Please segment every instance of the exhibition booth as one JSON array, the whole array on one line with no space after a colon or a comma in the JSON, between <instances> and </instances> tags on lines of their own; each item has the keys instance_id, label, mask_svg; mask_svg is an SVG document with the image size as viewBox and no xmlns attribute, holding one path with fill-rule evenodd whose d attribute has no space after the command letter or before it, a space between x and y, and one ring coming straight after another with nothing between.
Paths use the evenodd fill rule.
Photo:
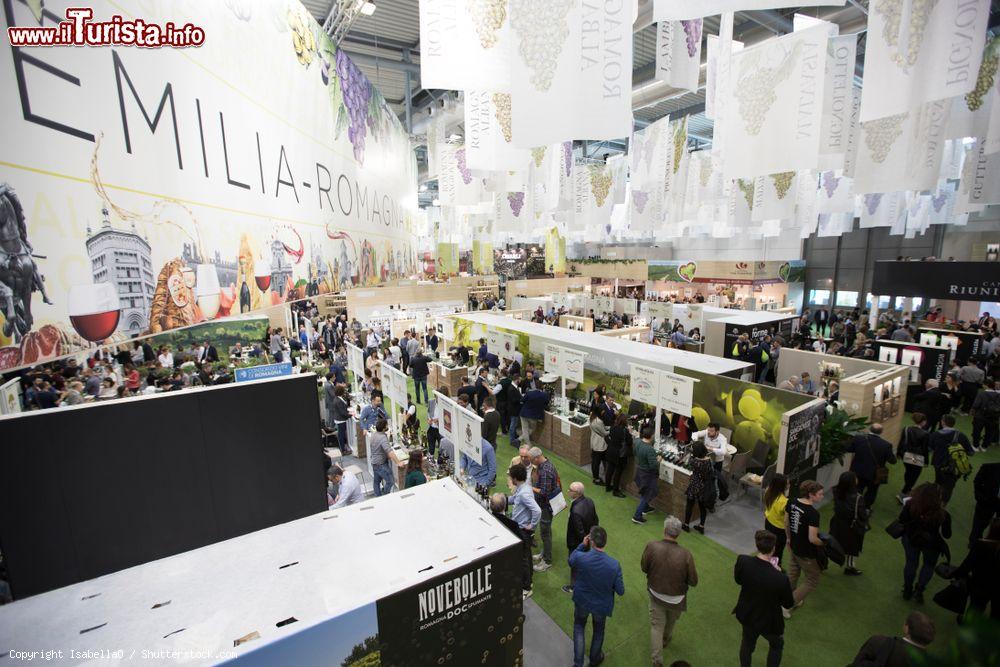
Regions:
<instances>
[{"instance_id":1,"label":"exhibition booth","mask_svg":"<svg viewBox=\"0 0 1000 667\"><path fill-rule=\"evenodd\" d=\"M603 384L618 403L632 414L633 400L655 411L660 425L664 413L689 416L699 430L714 420L729 434L734 448L730 466L746 466L755 453L776 470L789 472L798 479L814 473L819 460L819 426L825 415L825 400L752 383L746 379L753 376L753 364L541 324L514 320L499 314L470 313L454 315L456 341L467 344L486 337L489 346L512 344L528 359L544 370L542 381L555 397L537 433L531 435L530 442L582 466L590 462L589 429L586 407L595 386ZM657 501L659 509L679 514L689 474L682 463L663 462L659 481L664 488ZM656 446L677 462L684 459L674 444L662 439Z\"/></svg>"},{"instance_id":2,"label":"exhibition booth","mask_svg":"<svg viewBox=\"0 0 1000 667\"><path fill-rule=\"evenodd\" d=\"M649 264L646 291L647 298L683 300L701 297L708 306L735 307L745 310L764 310L794 313L800 313L803 306L805 263L801 261L746 261L742 262L651 260Z\"/></svg>"},{"instance_id":3,"label":"exhibition booth","mask_svg":"<svg viewBox=\"0 0 1000 667\"><path fill-rule=\"evenodd\" d=\"M919 297L929 304L926 311L930 312L940 307L942 317L951 322L975 323L984 311L995 315L1000 314L997 304L1000 298L1000 262L994 261L875 261L871 291L875 295L903 297ZM930 327L941 327L942 323L920 322ZM873 322L876 314L872 312Z\"/></svg>"},{"instance_id":4,"label":"exhibition booth","mask_svg":"<svg viewBox=\"0 0 1000 667\"><path fill-rule=\"evenodd\" d=\"M909 383L909 369L893 364L845 356L824 354L791 348L782 348L775 371L776 384L780 384L794 377L802 381L803 373L808 373L817 395L828 398L837 393L838 402L848 414L866 419L870 423L881 423L883 427L883 437L890 442L897 443L904 426L903 419Z\"/></svg>"},{"instance_id":5,"label":"exhibition booth","mask_svg":"<svg viewBox=\"0 0 1000 667\"><path fill-rule=\"evenodd\" d=\"M71 647L80 654L142 656L143 664L176 665L181 654L198 663L238 661L242 665L290 665L319 667L332 664L435 665L450 659L451 664L513 665L522 662L521 542L450 479L436 480L409 490L335 510L327 511L317 444L309 484L316 506L299 518L165 557L152 555L126 569L121 562L105 574L0 607L0 647ZM258 505L253 493L245 493L249 479L232 475L245 491L232 493L230 502ZM425 539L444 525L449 527L446 539ZM38 553L40 569L56 554ZM148 532L165 533L165 526L150 522ZM157 486L148 496L170 490ZM250 519L256 508L244 508ZM114 515L100 515L111 523ZM72 502L88 500L78 495Z\"/></svg>"},{"instance_id":6,"label":"exhibition booth","mask_svg":"<svg viewBox=\"0 0 1000 667\"><path fill-rule=\"evenodd\" d=\"M734 345L743 334L747 335L752 346L766 336L781 336L786 342L790 339L799 319L795 314L791 316L768 312L734 311L730 310L720 314L716 309L703 309L705 348L707 354L729 358L734 358Z\"/></svg>"}]
</instances>

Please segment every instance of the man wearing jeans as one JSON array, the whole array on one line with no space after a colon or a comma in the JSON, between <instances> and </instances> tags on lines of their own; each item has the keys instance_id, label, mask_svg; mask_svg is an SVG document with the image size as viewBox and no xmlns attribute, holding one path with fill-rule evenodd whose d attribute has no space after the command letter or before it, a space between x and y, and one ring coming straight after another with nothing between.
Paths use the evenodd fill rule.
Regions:
<instances>
[{"instance_id":1,"label":"man wearing jeans","mask_svg":"<svg viewBox=\"0 0 1000 667\"><path fill-rule=\"evenodd\" d=\"M817 559L817 547L824 545L819 536L819 524L820 516L814 505L822 500L824 493L822 485L815 481L808 480L801 483L798 498L789 502L786 508L786 535L791 554L788 575L793 594L795 607L801 606L806 596L818 586L820 575L820 569ZM797 587L800 575L805 572L805 582L801 587ZM790 609L785 608L784 612L786 619L790 614Z\"/></svg>"},{"instance_id":2,"label":"man wearing jeans","mask_svg":"<svg viewBox=\"0 0 1000 667\"><path fill-rule=\"evenodd\" d=\"M693 557L689 551L676 542L682 530L682 522L671 515L664 522L664 539L647 543L641 559L641 569L646 574L649 597L650 637L650 646L653 666L663 666L662 653L671 640L674 627L681 614L686 610L686 598L689 586L697 586L698 579Z\"/></svg>"},{"instance_id":3,"label":"man wearing jeans","mask_svg":"<svg viewBox=\"0 0 1000 667\"><path fill-rule=\"evenodd\" d=\"M520 376L515 374L511 377L511 382L506 392L507 408L510 422L508 431L511 445L515 447L519 447L518 431L520 422L520 416L522 396L519 386Z\"/></svg>"},{"instance_id":4,"label":"man wearing jeans","mask_svg":"<svg viewBox=\"0 0 1000 667\"><path fill-rule=\"evenodd\" d=\"M521 537L525 545L522 572L523 598L531 596L533 573L531 551L534 529L541 517L541 511L534 497L528 478L527 469L522 464L513 464L508 471L508 486L513 492L508 501L512 506L511 519L517 523L521 532Z\"/></svg>"},{"instance_id":5,"label":"man wearing jeans","mask_svg":"<svg viewBox=\"0 0 1000 667\"><path fill-rule=\"evenodd\" d=\"M645 514L652 512L651 502L656 496L658 492L659 458L652 446L654 430L654 426L648 424L642 428L641 437L634 440L633 446L636 462L635 482L640 492L640 500L632 520L635 524L646 524Z\"/></svg>"},{"instance_id":6,"label":"man wearing jeans","mask_svg":"<svg viewBox=\"0 0 1000 667\"><path fill-rule=\"evenodd\" d=\"M533 556L536 563L534 570L540 572L548 570L552 564L552 526L553 514L550 499L559 492L557 471L551 461L546 458L538 447L532 447L528 452L537 471L537 485L533 489L536 501L541 511L540 528L542 544L542 552Z\"/></svg>"},{"instance_id":7,"label":"man wearing jeans","mask_svg":"<svg viewBox=\"0 0 1000 667\"><path fill-rule=\"evenodd\" d=\"M427 383L427 378L429 374L429 365L430 359L426 357L422 348L418 348L416 354L411 357L409 361L409 365L414 383L414 389L416 397L416 402L420 404L421 386L423 389L424 400L428 402Z\"/></svg>"},{"instance_id":8,"label":"man wearing jeans","mask_svg":"<svg viewBox=\"0 0 1000 667\"><path fill-rule=\"evenodd\" d=\"M377 421L375 433L371 435L368 444L368 454L371 463L374 480L374 495L378 497L390 493L394 486L394 477L392 467L389 463L389 458L399 466L399 462L392 449L387 435L388 425L385 419Z\"/></svg>"},{"instance_id":9,"label":"man wearing jeans","mask_svg":"<svg viewBox=\"0 0 1000 667\"><path fill-rule=\"evenodd\" d=\"M607 541L607 531L599 526L593 526L581 545L569 555L569 565L576 574L573 592L574 610L574 667L584 667L585 631L588 617L593 617L593 633L589 656L589 667L596 667L603 662L605 657L602 651L606 619L612 615L615 595L623 596L625 591L622 570L619 562L604 552Z\"/></svg>"}]
</instances>

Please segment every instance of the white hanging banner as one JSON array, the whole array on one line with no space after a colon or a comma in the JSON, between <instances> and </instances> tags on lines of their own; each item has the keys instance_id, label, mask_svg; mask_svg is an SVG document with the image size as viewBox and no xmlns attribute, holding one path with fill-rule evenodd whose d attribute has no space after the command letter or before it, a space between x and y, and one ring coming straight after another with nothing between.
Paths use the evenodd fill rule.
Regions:
<instances>
[{"instance_id":1,"label":"white hanging banner","mask_svg":"<svg viewBox=\"0 0 1000 667\"><path fill-rule=\"evenodd\" d=\"M382 366L383 387L386 395L401 408L405 408L407 404L408 391L407 376L399 370L385 364L385 362L380 362Z\"/></svg>"},{"instance_id":2,"label":"white hanging banner","mask_svg":"<svg viewBox=\"0 0 1000 667\"><path fill-rule=\"evenodd\" d=\"M861 123L854 176L856 193L889 192L911 190L918 191L936 188L944 151L945 131L952 104L949 100L940 100L925 105L914 111Z\"/></svg>"},{"instance_id":3,"label":"white hanging banner","mask_svg":"<svg viewBox=\"0 0 1000 667\"><path fill-rule=\"evenodd\" d=\"M838 172L828 171L820 174L820 187L817 192L817 212L821 214L840 213L853 213L855 206L855 199L853 191L853 180L842 175Z\"/></svg>"},{"instance_id":4,"label":"white hanging banner","mask_svg":"<svg viewBox=\"0 0 1000 667\"><path fill-rule=\"evenodd\" d=\"M364 372L365 368L363 350L352 344L346 342L346 347L348 359L348 369L356 376L359 381L364 377Z\"/></svg>"},{"instance_id":5,"label":"white hanging banner","mask_svg":"<svg viewBox=\"0 0 1000 667\"><path fill-rule=\"evenodd\" d=\"M511 0L509 7L509 20L515 51L511 58L511 94L516 103L512 107L512 123L515 146L529 148L574 139L603 140L630 136L632 129L632 26L637 10L636 0L594 3L577 0Z\"/></svg>"},{"instance_id":6,"label":"white hanging banner","mask_svg":"<svg viewBox=\"0 0 1000 667\"><path fill-rule=\"evenodd\" d=\"M511 120L512 98L510 94L477 88L465 91L464 102L466 165L468 169L487 171L502 171L523 169L527 167L529 156L528 150L514 147ZM480 81L481 86L486 81Z\"/></svg>"},{"instance_id":7,"label":"white hanging banner","mask_svg":"<svg viewBox=\"0 0 1000 667\"><path fill-rule=\"evenodd\" d=\"M872 193L861 195L861 204L860 227L863 229L879 227L893 227L901 216L905 218L906 212L905 199L900 191L891 193Z\"/></svg>"},{"instance_id":8,"label":"white hanging banner","mask_svg":"<svg viewBox=\"0 0 1000 667\"><path fill-rule=\"evenodd\" d=\"M726 103L717 103L717 113L724 105L729 107L722 120L725 127L725 158L723 166L725 178L750 177L786 171L815 168L818 163L822 121L826 52L829 35L827 25L822 25L775 38L733 54L732 70Z\"/></svg>"},{"instance_id":9,"label":"white hanging banner","mask_svg":"<svg viewBox=\"0 0 1000 667\"><path fill-rule=\"evenodd\" d=\"M690 417L692 413L694 378L679 375L667 372L661 372L659 380L659 394L658 407L673 414L679 414Z\"/></svg>"},{"instance_id":10,"label":"white hanging banner","mask_svg":"<svg viewBox=\"0 0 1000 667\"><path fill-rule=\"evenodd\" d=\"M959 184L954 211L957 215L985 210L986 205L1000 203L1000 153L986 154L982 140L977 140L972 146L966 158L962 176Z\"/></svg>"},{"instance_id":11,"label":"white hanging banner","mask_svg":"<svg viewBox=\"0 0 1000 667\"><path fill-rule=\"evenodd\" d=\"M653 21L690 19L729 12L740 12L791 7L843 6L847 0L804 0L800 2L792 2L792 0L654 0L653 13Z\"/></svg>"},{"instance_id":12,"label":"white hanging banner","mask_svg":"<svg viewBox=\"0 0 1000 667\"><path fill-rule=\"evenodd\" d=\"M758 177L755 182L754 204L751 217L753 221L760 222L767 220L790 220L794 218L796 201L797 183L795 170Z\"/></svg>"},{"instance_id":13,"label":"white hanging banner","mask_svg":"<svg viewBox=\"0 0 1000 667\"><path fill-rule=\"evenodd\" d=\"M502 345L502 341L500 333L488 327L486 335L487 345L488 352L495 354L499 357Z\"/></svg>"},{"instance_id":14,"label":"white hanging banner","mask_svg":"<svg viewBox=\"0 0 1000 667\"><path fill-rule=\"evenodd\" d=\"M563 347L550 344L545 344L544 350L545 354L544 364L544 369L545 373L552 373L560 376L564 376L563 355Z\"/></svg>"},{"instance_id":15,"label":"white hanging banner","mask_svg":"<svg viewBox=\"0 0 1000 667\"><path fill-rule=\"evenodd\" d=\"M872 0L869 7L867 39L865 50L865 79L868 84L863 89L860 121L866 122L913 111L925 103L943 100L968 93L975 88L983 53L990 10L990 0Z\"/></svg>"},{"instance_id":16,"label":"white hanging banner","mask_svg":"<svg viewBox=\"0 0 1000 667\"><path fill-rule=\"evenodd\" d=\"M656 60L655 79L676 88L692 91L698 91L701 62L703 20L701 18L677 21L662 21L657 25Z\"/></svg>"},{"instance_id":17,"label":"white hanging banner","mask_svg":"<svg viewBox=\"0 0 1000 667\"><path fill-rule=\"evenodd\" d=\"M580 383L584 381L584 362L586 353L573 349L563 347L561 355L562 359L563 376L568 380Z\"/></svg>"},{"instance_id":18,"label":"white hanging banner","mask_svg":"<svg viewBox=\"0 0 1000 667\"><path fill-rule=\"evenodd\" d=\"M630 378L629 393L631 398L651 406L656 406L659 400L659 393L660 371L646 366L630 363Z\"/></svg>"},{"instance_id":19,"label":"white hanging banner","mask_svg":"<svg viewBox=\"0 0 1000 667\"><path fill-rule=\"evenodd\" d=\"M506 3L501 0L422 0L419 5L421 85L431 89L469 90L487 81L497 89L505 90L509 82L512 38L510 34Z\"/></svg>"},{"instance_id":20,"label":"white hanging banner","mask_svg":"<svg viewBox=\"0 0 1000 667\"><path fill-rule=\"evenodd\" d=\"M500 333L501 340L499 356L504 359L515 359L514 354L517 350L518 342L518 334Z\"/></svg>"},{"instance_id":21,"label":"white hanging banner","mask_svg":"<svg viewBox=\"0 0 1000 667\"><path fill-rule=\"evenodd\" d=\"M453 441L456 447L456 457L463 453L478 464L482 464L482 446L481 425L482 419L475 414L456 405L457 425L455 437Z\"/></svg>"},{"instance_id":22,"label":"white hanging banner","mask_svg":"<svg viewBox=\"0 0 1000 667\"><path fill-rule=\"evenodd\" d=\"M820 142L818 168L829 170L843 169L845 157L849 147L851 132L856 130L857 122L857 115L854 111L853 96L857 43L857 35L847 35L829 38L827 48L825 71L824 101Z\"/></svg>"}]
</instances>

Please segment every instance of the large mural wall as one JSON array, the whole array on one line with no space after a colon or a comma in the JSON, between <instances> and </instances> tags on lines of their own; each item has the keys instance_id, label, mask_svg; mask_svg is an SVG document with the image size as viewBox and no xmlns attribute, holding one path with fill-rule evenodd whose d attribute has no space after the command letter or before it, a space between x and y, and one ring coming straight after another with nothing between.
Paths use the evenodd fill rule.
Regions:
<instances>
[{"instance_id":1,"label":"large mural wall","mask_svg":"<svg viewBox=\"0 0 1000 667\"><path fill-rule=\"evenodd\" d=\"M205 2L201 0L94 2L94 21L115 15L157 23L193 24L205 30L205 43L198 48L78 47L0 47L0 84L7 93L0 104L5 139L0 164L0 371L89 348L246 312L355 285L368 285L417 272L411 220L417 207L415 158L405 131L378 91L296 0ZM51 26L64 19L65 2L2 1L4 26Z\"/></svg>"}]
</instances>

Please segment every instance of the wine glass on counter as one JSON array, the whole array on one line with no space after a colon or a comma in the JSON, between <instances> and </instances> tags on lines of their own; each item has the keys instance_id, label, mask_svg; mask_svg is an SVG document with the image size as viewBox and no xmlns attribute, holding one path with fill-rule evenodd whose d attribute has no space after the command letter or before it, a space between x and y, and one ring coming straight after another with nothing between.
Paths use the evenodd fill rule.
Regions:
<instances>
[{"instance_id":1,"label":"wine glass on counter","mask_svg":"<svg viewBox=\"0 0 1000 667\"><path fill-rule=\"evenodd\" d=\"M102 342L111 336L117 329L121 314L121 307L115 284L108 282L86 285L78 285L71 288L68 297L68 314L72 325L79 335L90 342Z\"/></svg>"}]
</instances>

